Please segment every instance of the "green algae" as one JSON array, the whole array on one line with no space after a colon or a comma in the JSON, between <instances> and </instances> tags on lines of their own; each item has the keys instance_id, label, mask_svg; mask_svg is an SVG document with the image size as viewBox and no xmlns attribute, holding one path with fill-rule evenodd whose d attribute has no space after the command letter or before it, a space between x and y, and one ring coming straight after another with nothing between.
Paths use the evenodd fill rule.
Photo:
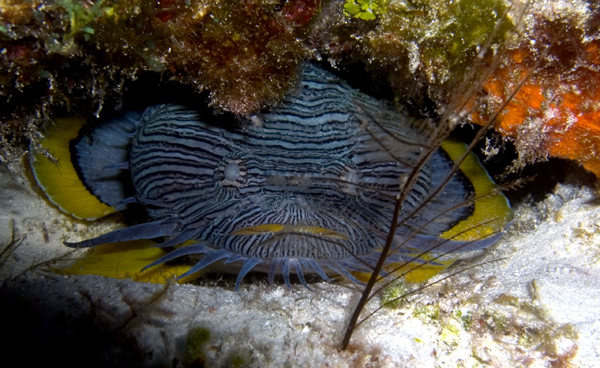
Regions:
<instances>
[{"instance_id":1,"label":"green algae","mask_svg":"<svg viewBox=\"0 0 600 368\"><path fill-rule=\"evenodd\" d=\"M227 359L227 363L228 367L234 368L238 368L247 367L251 361L252 356L252 352L248 350L242 350L240 351L235 351L231 352Z\"/></svg>"},{"instance_id":2,"label":"green algae","mask_svg":"<svg viewBox=\"0 0 600 368\"><path fill-rule=\"evenodd\" d=\"M451 348L455 348L459 345L461 337L461 332L463 331L457 321L452 319L448 319L443 322L441 326L440 337L440 341L444 343Z\"/></svg>"},{"instance_id":3,"label":"green algae","mask_svg":"<svg viewBox=\"0 0 600 368\"><path fill-rule=\"evenodd\" d=\"M473 325L473 315L471 311L467 311L465 314L461 309L455 309L453 313L454 317L461 322L462 326L465 330L469 330Z\"/></svg>"},{"instance_id":4,"label":"green algae","mask_svg":"<svg viewBox=\"0 0 600 368\"><path fill-rule=\"evenodd\" d=\"M413 311L413 316L425 322L430 322L439 321L440 317L440 309L438 305L422 305L414 308Z\"/></svg>"},{"instance_id":5,"label":"green algae","mask_svg":"<svg viewBox=\"0 0 600 368\"><path fill-rule=\"evenodd\" d=\"M206 360L206 354L205 349L211 337L211 331L205 327L196 327L189 330L185 340L184 361L187 366L202 366Z\"/></svg>"},{"instance_id":6,"label":"green algae","mask_svg":"<svg viewBox=\"0 0 600 368\"><path fill-rule=\"evenodd\" d=\"M70 23L69 30L63 37L63 47L72 43L76 34L83 32L87 42L90 40L89 35L93 35L95 31L92 25L98 18L108 15L115 15L111 7L105 7L105 0L99 0L91 5L83 1L71 0L56 0L56 4L64 9L68 14L69 23Z\"/></svg>"},{"instance_id":7,"label":"green algae","mask_svg":"<svg viewBox=\"0 0 600 368\"><path fill-rule=\"evenodd\" d=\"M508 10L504 0L463 0L452 2L433 0L414 0L412 1L394 1L390 3L385 13L379 17L379 24L376 30L369 34L364 45L368 54L391 71L394 85L400 90L406 91L406 85L415 85L407 80L417 77L423 84L429 85L431 95L444 101L442 91L447 92L449 87L460 84L473 66L479 53L491 49L497 49L504 42L507 32L513 28L513 24L506 16Z\"/></svg>"},{"instance_id":8,"label":"green algae","mask_svg":"<svg viewBox=\"0 0 600 368\"><path fill-rule=\"evenodd\" d=\"M375 20L379 16L387 12L387 7L390 1L391 0L346 0L344 4L344 16L365 20Z\"/></svg>"},{"instance_id":9,"label":"green algae","mask_svg":"<svg viewBox=\"0 0 600 368\"><path fill-rule=\"evenodd\" d=\"M381 294L381 305L387 308L392 309L397 309L404 305L407 301L405 297L408 290L406 282L402 279L400 279L386 286L383 290Z\"/></svg>"}]
</instances>

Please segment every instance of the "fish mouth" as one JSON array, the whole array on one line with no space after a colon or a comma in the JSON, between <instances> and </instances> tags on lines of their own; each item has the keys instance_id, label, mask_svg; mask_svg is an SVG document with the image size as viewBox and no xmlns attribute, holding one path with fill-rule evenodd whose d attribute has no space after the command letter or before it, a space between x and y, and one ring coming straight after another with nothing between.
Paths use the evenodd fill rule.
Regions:
<instances>
[{"instance_id":1,"label":"fish mouth","mask_svg":"<svg viewBox=\"0 0 600 368\"><path fill-rule=\"evenodd\" d=\"M267 259L290 258L324 260L331 259L343 259L369 253L375 247L375 243L379 243L364 226L360 226L359 219L349 219L341 213L337 217L312 206L297 206L286 203L271 211L263 211L254 216L244 214L243 207L239 212L238 221L235 219L225 224L226 228L222 228L206 241L218 248L223 248L235 254L246 257L261 259Z\"/></svg>"},{"instance_id":2,"label":"fish mouth","mask_svg":"<svg viewBox=\"0 0 600 368\"><path fill-rule=\"evenodd\" d=\"M316 235L334 239L350 240L349 236L341 233L335 230L323 227L310 225L286 224L270 224L263 224L242 228L234 231L230 234L235 236L248 235L256 235L277 234L282 235L291 234L302 235L300 234L312 235Z\"/></svg>"}]
</instances>

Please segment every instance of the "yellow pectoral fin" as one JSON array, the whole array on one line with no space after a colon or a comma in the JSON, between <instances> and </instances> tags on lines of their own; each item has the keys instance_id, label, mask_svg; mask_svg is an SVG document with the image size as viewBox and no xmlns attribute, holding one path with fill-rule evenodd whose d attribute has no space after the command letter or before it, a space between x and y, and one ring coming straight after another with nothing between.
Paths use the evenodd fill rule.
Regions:
<instances>
[{"instance_id":1,"label":"yellow pectoral fin","mask_svg":"<svg viewBox=\"0 0 600 368\"><path fill-rule=\"evenodd\" d=\"M68 275L97 275L119 279L131 279L135 281L155 283L165 283L190 269L191 265L175 265L163 264L141 271L146 266L167 253L164 249L150 246L156 243L144 240L109 244L99 246L91 250L71 265L65 268L54 268L55 272ZM195 274L178 280L180 284L196 279L200 274Z\"/></svg>"},{"instance_id":2,"label":"yellow pectoral fin","mask_svg":"<svg viewBox=\"0 0 600 368\"><path fill-rule=\"evenodd\" d=\"M77 137L79 131L85 122L78 118L62 118L54 120L55 124L47 128L44 139L40 143L43 148L47 150L51 157L47 156L40 152L32 152L30 163L34 177L49 199L53 203L65 212L70 214L77 218L91 220L113 213L116 209L103 203L89 191L81 181L72 161L70 149L70 142Z\"/></svg>"}]
</instances>

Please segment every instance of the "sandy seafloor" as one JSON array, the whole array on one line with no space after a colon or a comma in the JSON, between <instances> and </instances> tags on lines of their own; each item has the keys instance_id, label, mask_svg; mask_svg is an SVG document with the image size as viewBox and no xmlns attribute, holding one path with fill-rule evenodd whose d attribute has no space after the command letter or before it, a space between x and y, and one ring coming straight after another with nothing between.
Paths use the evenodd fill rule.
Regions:
<instances>
[{"instance_id":1,"label":"sandy seafloor","mask_svg":"<svg viewBox=\"0 0 600 368\"><path fill-rule=\"evenodd\" d=\"M1 259L0 316L3 335L10 341L2 346L4 360L31 363L91 366L321 367L515 367L600 367L600 206L592 189L570 178L539 203L523 203L516 207L516 218L500 243L474 262L495 261L459 274L411 296L399 307L380 311L357 330L348 351L338 350L344 328L359 293L348 284L313 283L313 292L296 285L292 292L280 284L272 286L247 278L239 293L230 289L230 283L210 281L200 285L157 285L92 276L60 276L49 271L52 260L71 252L61 242L91 237L119 225L112 219L92 224L74 220L58 211L41 197L28 179L3 167L0 171L0 228L2 252Z\"/></svg>"}]
</instances>

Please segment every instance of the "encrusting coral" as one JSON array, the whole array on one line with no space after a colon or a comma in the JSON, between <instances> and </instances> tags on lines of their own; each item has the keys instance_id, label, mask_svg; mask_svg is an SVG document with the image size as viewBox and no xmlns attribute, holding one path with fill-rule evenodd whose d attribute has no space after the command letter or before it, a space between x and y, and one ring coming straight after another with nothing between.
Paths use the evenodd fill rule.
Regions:
<instances>
[{"instance_id":1,"label":"encrusting coral","mask_svg":"<svg viewBox=\"0 0 600 368\"><path fill-rule=\"evenodd\" d=\"M519 155L515 168L550 156L574 160L600 178L600 86L600 32L600 6L586 1L561 2L552 0L536 2L473 1L466 0L449 3L435 0L371 2L346 0L344 10L351 21L338 22L333 28L328 54L340 64L349 62L364 63L366 69L390 84L397 100L411 105L416 110L441 114L448 112L448 106L455 100L474 92L464 110L473 122L483 125L495 116L494 129L514 141ZM472 91L465 87L469 77L476 88Z\"/></svg>"},{"instance_id":2,"label":"encrusting coral","mask_svg":"<svg viewBox=\"0 0 600 368\"><path fill-rule=\"evenodd\" d=\"M84 116L98 116L108 101L119 105L124 82L137 78L143 71L162 73L164 78L196 87L197 91L210 90L210 102L219 109L239 114L248 114L282 97L295 80L297 64L310 54L301 41L312 19L319 13L320 0L302 0L281 2L264 0L232 1L186 1L182 0L140 1L89 0L85 1L63 0L2 0L0 4L0 94L4 99L0 110L2 158L7 160L13 147L37 136L37 126L53 114L71 112Z\"/></svg>"},{"instance_id":3,"label":"encrusting coral","mask_svg":"<svg viewBox=\"0 0 600 368\"><path fill-rule=\"evenodd\" d=\"M308 49L302 44L302 38L308 24L319 10L319 1L288 1L280 9L271 2L252 1L240 2L235 0L222 2L210 8L210 13L196 20L187 14L176 14L179 20L170 19L170 32L176 41L171 44L171 50L167 57L167 62L175 71L176 79L194 84L210 91L211 102L219 107L237 114L251 114L266 104L277 102L293 84L299 61L308 55Z\"/></svg>"}]
</instances>

